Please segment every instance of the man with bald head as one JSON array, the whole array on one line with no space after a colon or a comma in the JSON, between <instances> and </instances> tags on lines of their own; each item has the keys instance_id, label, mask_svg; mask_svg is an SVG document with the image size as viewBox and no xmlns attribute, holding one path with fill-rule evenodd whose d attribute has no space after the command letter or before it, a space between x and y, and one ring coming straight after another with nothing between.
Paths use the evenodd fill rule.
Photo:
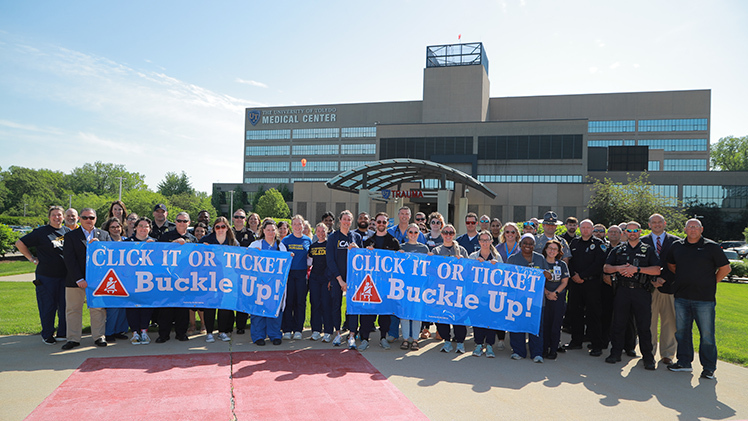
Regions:
<instances>
[{"instance_id":1,"label":"man with bald head","mask_svg":"<svg viewBox=\"0 0 748 421\"><path fill-rule=\"evenodd\" d=\"M673 243L666 258L668 268L674 275L675 282L674 303L676 318L677 361L667 367L672 371L692 371L691 365L694 355L692 336L692 327L695 320L700 334L699 358L703 369L701 378L715 379L714 372L716 370L717 352L715 337L716 284L731 272L729 261L718 244L702 236L703 227L699 219L689 219L685 226L686 238Z\"/></svg>"},{"instance_id":2,"label":"man with bald head","mask_svg":"<svg viewBox=\"0 0 748 421\"><path fill-rule=\"evenodd\" d=\"M650 234L642 238L642 242L648 244L654 248L659 260L659 264L662 270L660 275L655 283L656 288L653 293L651 306L652 314L651 328L653 349L656 353L658 342L658 321L660 326L659 331L659 350L662 363L668 365L673 363L677 346L675 338L676 327L673 291L673 273L668 270L665 258L673 242L678 241L678 237L665 232L666 222L662 215L655 213L649 217Z\"/></svg>"}]
</instances>

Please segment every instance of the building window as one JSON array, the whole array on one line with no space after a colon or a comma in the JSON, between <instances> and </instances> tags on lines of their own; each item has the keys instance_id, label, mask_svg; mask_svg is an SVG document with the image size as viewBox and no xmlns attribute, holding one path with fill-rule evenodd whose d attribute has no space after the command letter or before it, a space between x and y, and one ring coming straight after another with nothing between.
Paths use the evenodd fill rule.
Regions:
<instances>
[{"instance_id":1,"label":"building window","mask_svg":"<svg viewBox=\"0 0 748 421\"><path fill-rule=\"evenodd\" d=\"M660 171L660 161L648 161L648 171Z\"/></svg>"},{"instance_id":2,"label":"building window","mask_svg":"<svg viewBox=\"0 0 748 421\"><path fill-rule=\"evenodd\" d=\"M583 176L579 175L478 175L478 180L482 182L491 183L583 183Z\"/></svg>"},{"instance_id":3,"label":"building window","mask_svg":"<svg viewBox=\"0 0 748 421\"><path fill-rule=\"evenodd\" d=\"M514 206L513 209L514 214L513 216L513 220L519 223L520 223L526 220L526 206ZM522 229L521 226L520 229Z\"/></svg>"},{"instance_id":4,"label":"building window","mask_svg":"<svg viewBox=\"0 0 748 421\"><path fill-rule=\"evenodd\" d=\"M338 172L338 161L307 161L306 167L302 167L301 162L291 162L291 171L298 172L306 171L307 172Z\"/></svg>"},{"instance_id":5,"label":"building window","mask_svg":"<svg viewBox=\"0 0 748 421\"><path fill-rule=\"evenodd\" d=\"M278 178L268 177L262 178L264 177L254 178L251 177L243 179L245 184L281 184L290 182L288 178Z\"/></svg>"},{"instance_id":6,"label":"building window","mask_svg":"<svg viewBox=\"0 0 748 421\"><path fill-rule=\"evenodd\" d=\"M650 185L649 188L650 192L654 195L665 199L664 204L668 206L676 206L678 197L678 185Z\"/></svg>"},{"instance_id":7,"label":"building window","mask_svg":"<svg viewBox=\"0 0 748 421\"><path fill-rule=\"evenodd\" d=\"M666 151L707 151L708 143L707 139L654 139L648 140L638 140L638 145L645 146L649 146L650 149L662 149Z\"/></svg>"},{"instance_id":8,"label":"building window","mask_svg":"<svg viewBox=\"0 0 748 421\"><path fill-rule=\"evenodd\" d=\"M276 130L254 130L246 132L246 140L268 140L291 139L291 130L286 130L278 129Z\"/></svg>"},{"instance_id":9,"label":"building window","mask_svg":"<svg viewBox=\"0 0 748 421\"><path fill-rule=\"evenodd\" d=\"M341 161L340 164L340 170L341 172L350 170L364 165L372 161Z\"/></svg>"},{"instance_id":10,"label":"building window","mask_svg":"<svg viewBox=\"0 0 748 421\"><path fill-rule=\"evenodd\" d=\"M437 190L441 189L441 185L440 180L436 179L422 179L422 188L430 190ZM454 181L446 180L445 186L447 190L454 190Z\"/></svg>"},{"instance_id":11,"label":"building window","mask_svg":"<svg viewBox=\"0 0 748 421\"><path fill-rule=\"evenodd\" d=\"M745 208L748 204L748 186L742 185L731 186L709 185L683 185L683 201L687 204L706 204L713 203L722 208Z\"/></svg>"},{"instance_id":12,"label":"building window","mask_svg":"<svg viewBox=\"0 0 748 421\"><path fill-rule=\"evenodd\" d=\"M705 159L665 159L663 171L708 171L708 161Z\"/></svg>"},{"instance_id":13,"label":"building window","mask_svg":"<svg viewBox=\"0 0 748 421\"><path fill-rule=\"evenodd\" d=\"M599 147L620 146L636 146L636 140L588 140L588 147Z\"/></svg>"},{"instance_id":14,"label":"building window","mask_svg":"<svg viewBox=\"0 0 748 421\"><path fill-rule=\"evenodd\" d=\"M286 145L282 146L247 146L245 152L247 156L285 156L289 155L290 147Z\"/></svg>"},{"instance_id":15,"label":"building window","mask_svg":"<svg viewBox=\"0 0 748 421\"><path fill-rule=\"evenodd\" d=\"M588 121L588 132L591 133L618 132L635 132L635 120L618 120L616 121Z\"/></svg>"},{"instance_id":16,"label":"building window","mask_svg":"<svg viewBox=\"0 0 748 421\"><path fill-rule=\"evenodd\" d=\"M329 178L331 177L302 177L300 178L292 178L291 181L292 183L297 182L325 182L331 179Z\"/></svg>"},{"instance_id":17,"label":"building window","mask_svg":"<svg viewBox=\"0 0 748 421\"><path fill-rule=\"evenodd\" d=\"M345 155L350 154L359 154L363 155L376 154L376 144L342 144L341 147L340 153Z\"/></svg>"},{"instance_id":18,"label":"building window","mask_svg":"<svg viewBox=\"0 0 748 421\"><path fill-rule=\"evenodd\" d=\"M376 137L376 127L355 127L351 128L341 128L341 137L346 138L372 138Z\"/></svg>"},{"instance_id":19,"label":"building window","mask_svg":"<svg viewBox=\"0 0 748 421\"><path fill-rule=\"evenodd\" d=\"M289 172L289 162L245 162L245 172Z\"/></svg>"},{"instance_id":20,"label":"building window","mask_svg":"<svg viewBox=\"0 0 748 421\"><path fill-rule=\"evenodd\" d=\"M563 159L581 159L583 151L582 141L583 135L563 135L507 136L481 136L478 140L478 159L493 160Z\"/></svg>"},{"instance_id":21,"label":"building window","mask_svg":"<svg viewBox=\"0 0 748 421\"><path fill-rule=\"evenodd\" d=\"M293 129L293 139L308 139L331 138L339 138L339 128L320 128L318 129Z\"/></svg>"},{"instance_id":22,"label":"building window","mask_svg":"<svg viewBox=\"0 0 748 421\"><path fill-rule=\"evenodd\" d=\"M428 137L426 138L391 138L381 139L379 155L381 159L409 158L431 160L433 155L451 156L456 155L473 155L473 137Z\"/></svg>"},{"instance_id":23,"label":"building window","mask_svg":"<svg viewBox=\"0 0 748 421\"><path fill-rule=\"evenodd\" d=\"M324 144L320 145L292 145L292 155L337 155L339 152L339 145L335 144Z\"/></svg>"},{"instance_id":24,"label":"building window","mask_svg":"<svg viewBox=\"0 0 748 421\"><path fill-rule=\"evenodd\" d=\"M699 119L670 119L648 120L639 120L639 126L638 131L641 132L677 131L704 131L708 130L707 118L701 118Z\"/></svg>"}]
</instances>

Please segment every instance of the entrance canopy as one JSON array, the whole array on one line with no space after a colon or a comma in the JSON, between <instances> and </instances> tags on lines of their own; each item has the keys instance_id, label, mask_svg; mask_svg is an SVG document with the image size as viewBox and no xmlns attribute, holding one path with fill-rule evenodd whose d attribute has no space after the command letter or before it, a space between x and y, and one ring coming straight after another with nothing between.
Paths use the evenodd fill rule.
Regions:
<instances>
[{"instance_id":1,"label":"entrance canopy","mask_svg":"<svg viewBox=\"0 0 748 421\"><path fill-rule=\"evenodd\" d=\"M435 179L440 181L440 190L446 190L446 180L464 185L482 192L491 198L495 198L496 194L481 182L465 173L445 165L425 160L400 158L398 159L389 159L371 162L344 172L326 182L327 187L347 192L357 193L361 190L381 190L409 182L421 182L428 179Z\"/></svg>"}]
</instances>

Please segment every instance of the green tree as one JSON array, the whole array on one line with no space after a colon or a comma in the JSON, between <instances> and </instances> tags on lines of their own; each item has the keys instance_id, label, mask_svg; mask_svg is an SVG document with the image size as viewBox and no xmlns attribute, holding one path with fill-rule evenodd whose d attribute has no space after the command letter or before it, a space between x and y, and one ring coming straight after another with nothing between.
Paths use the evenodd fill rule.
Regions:
<instances>
[{"instance_id":1,"label":"green tree","mask_svg":"<svg viewBox=\"0 0 748 421\"><path fill-rule=\"evenodd\" d=\"M46 216L48 206L66 203L61 200L62 196L67 198L63 185L64 173L45 169L38 170L15 166L11 166L2 176L4 184L7 189L5 202L4 212L10 215L24 215L24 204L26 215L41 215Z\"/></svg>"},{"instance_id":2,"label":"green tree","mask_svg":"<svg viewBox=\"0 0 748 421\"><path fill-rule=\"evenodd\" d=\"M6 253L13 252L15 249L14 243L19 239L19 235L6 225L0 223L0 256L4 257Z\"/></svg>"},{"instance_id":3,"label":"green tree","mask_svg":"<svg viewBox=\"0 0 748 421\"><path fill-rule=\"evenodd\" d=\"M202 210L207 210L213 219L218 216L218 212L212 205L210 199L206 193L201 192L194 194L183 193L169 197L169 201L172 207L179 208L186 212L191 216L191 220L196 221L198 213ZM171 209L168 214L172 214Z\"/></svg>"},{"instance_id":4,"label":"green tree","mask_svg":"<svg viewBox=\"0 0 748 421\"><path fill-rule=\"evenodd\" d=\"M252 199L252 210L253 212L257 212L256 210L259 200L265 192L264 185L260 185L255 193L253 194Z\"/></svg>"},{"instance_id":5,"label":"green tree","mask_svg":"<svg viewBox=\"0 0 748 421\"><path fill-rule=\"evenodd\" d=\"M264 193L259 199L256 208L253 210L258 213L261 218L269 217L282 218L288 218L290 215L290 210L283 197L276 189L272 188Z\"/></svg>"},{"instance_id":6,"label":"green tree","mask_svg":"<svg viewBox=\"0 0 748 421\"><path fill-rule=\"evenodd\" d=\"M74 168L69 175L65 176L66 183L66 187L71 190L76 194L87 192L102 196L108 196L119 197L119 190L120 182L119 177L122 177L122 191L124 196L125 192L132 190L145 190L148 188L144 181L145 179L144 175L134 172L128 172L124 165L96 161L94 164L86 163L82 167Z\"/></svg>"},{"instance_id":7,"label":"green tree","mask_svg":"<svg viewBox=\"0 0 748 421\"><path fill-rule=\"evenodd\" d=\"M167 197L183 194L194 194L195 191L186 173L182 171L180 176L174 172L167 172L163 180L158 185L158 192Z\"/></svg>"},{"instance_id":8,"label":"green tree","mask_svg":"<svg viewBox=\"0 0 748 421\"><path fill-rule=\"evenodd\" d=\"M609 225L634 220L646 227L649 216L654 213L661 213L668 222L668 227L675 229L682 229L686 218L676 198L665 196L657 192L652 185L648 182L646 173L642 173L635 179L629 178L626 184L616 183L609 179L599 180L595 179L593 187L593 194L588 205L590 217L594 222Z\"/></svg>"},{"instance_id":9,"label":"green tree","mask_svg":"<svg viewBox=\"0 0 748 421\"><path fill-rule=\"evenodd\" d=\"M127 207L129 212L133 212L142 217L144 216L153 219L153 209L156 204L162 203L166 204L169 211L169 217L173 217L177 213L174 213L167 198L159 193L148 190L131 190L123 194L123 201Z\"/></svg>"},{"instance_id":10,"label":"green tree","mask_svg":"<svg viewBox=\"0 0 748 421\"><path fill-rule=\"evenodd\" d=\"M233 200L233 209L235 210L239 208L243 208L247 202L247 194L242 189L241 185L237 185L234 189Z\"/></svg>"},{"instance_id":11,"label":"green tree","mask_svg":"<svg viewBox=\"0 0 748 421\"><path fill-rule=\"evenodd\" d=\"M293 200L293 192L291 192L288 188L286 184L282 184L278 186L278 190L282 195L285 201L288 202L292 202Z\"/></svg>"},{"instance_id":12,"label":"green tree","mask_svg":"<svg viewBox=\"0 0 748 421\"><path fill-rule=\"evenodd\" d=\"M728 136L720 139L716 144L712 145L710 155L712 168L725 171L748 171L748 136L738 137Z\"/></svg>"}]
</instances>

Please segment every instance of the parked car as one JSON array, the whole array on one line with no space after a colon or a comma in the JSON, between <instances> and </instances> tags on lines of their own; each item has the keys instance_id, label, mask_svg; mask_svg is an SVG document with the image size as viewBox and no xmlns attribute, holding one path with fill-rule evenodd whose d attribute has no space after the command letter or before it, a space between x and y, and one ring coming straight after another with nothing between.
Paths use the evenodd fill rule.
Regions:
<instances>
[{"instance_id":1,"label":"parked car","mask_svg":"<svg viewBox=\"0 0 748 421\"><path fill-rule=\"evenodd\" d=\"M739 262L742 260L741 259L737 252L731 249L727 250L723 250L723 251L730 262ZM733 281L733 280L735 276L732 272L727 276L728 281Z\"/></svg>"},{"instance_id":2,"label":"parked car","mask_svg":"<svg viewBox=\"0 0 748 421\"><path fill-rule=\"evenodd\" d=\"M732 241L724 241L720 243L720 245L723 249L727 249L739 247L743 247L747 245L746 241L734 240L730 240Z\"/></svg>"},{"instance_id":3,"label":"parked car","mask_svg":"<svg viewBox=\"0 0 748 421\"><path fill-rule=\"evenodd\" d=\"M738 247L734 247L730 249L736 251L740 257L744 259L744 258L748 257L748 245L743 245L745 246Z\"/></svg>"}]
</instances>

